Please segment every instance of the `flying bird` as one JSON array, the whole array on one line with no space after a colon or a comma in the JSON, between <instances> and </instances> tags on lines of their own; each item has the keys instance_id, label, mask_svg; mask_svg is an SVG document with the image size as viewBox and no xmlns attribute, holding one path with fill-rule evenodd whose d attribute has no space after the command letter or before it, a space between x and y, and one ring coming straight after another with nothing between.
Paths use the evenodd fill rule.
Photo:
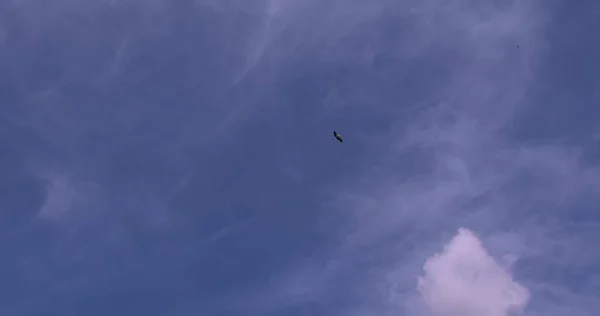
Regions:
<instances>
[{"instance_id":1,"label":"flying bird","mask_svg":"<svg viewBox=\"0 0 600 316\"><path fill-rule=\"evenodd\" d=\"M343 139L341 138L341 134L340 136L336 131L333 131L333 134L336 139L340 142L343 142Z\"/></svg>"}]
</instances>

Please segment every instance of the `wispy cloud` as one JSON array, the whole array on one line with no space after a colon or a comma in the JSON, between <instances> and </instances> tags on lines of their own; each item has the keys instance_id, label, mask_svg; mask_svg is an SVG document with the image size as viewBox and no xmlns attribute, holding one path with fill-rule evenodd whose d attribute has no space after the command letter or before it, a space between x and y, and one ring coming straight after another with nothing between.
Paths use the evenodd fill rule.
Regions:
<instances>
[{"instance_id":1,"label":"wispy cloud","mask_svg":"<svg viewBox=\"0 0 600 316\"><path fill-rule=\"evenodd\" d=\"M46 191L46 200L38 214L41 217L55 219L65 216L67 216L72 207L73 201L76 196L75 190L72 184L66 177L58 175L59 176L54 176L49 179Z\"/></svg>"},{"instance_id":2,"label":"wispy cloud","mask_svg":"<svg viewBox=\"0 0 600 316\"><path fill-rule=\"evenodd\" d=\"M545 80L538 74L548 48L544 31L550 20L551 4L532 1L507 3L454 1L442 4L436 0L416 3L406 2L397 18L411 21L407 37L398 36L397 41L408 51L396 50L393 57L397 61L416 63L425 67L435 62L435 69L428 68L431 83L418 81L428 92L425 97L402 101L420 105L409 112L395 116L396 123L385 137L387 144L377 141L377 150L382 155L369 162L375 167L366 167L362 177L354 183L340 183L339 205L341 221L351 223L340 232L338 226L332 228L343 241L341 247L324 256L336 260L340 258L370 271L369 276L358 277L356 288L338 290L350 295L362 292L364 301L354 301L360 315L408 312L407 305L415 293L417 276L424 264L426 272L419 289L434 312L441 315L506 315L511 307L524 308L530 294L535 297L524 313L531 315L561 304L543 298L545 293L537 285L554 278L557 261L556 254L569 248L580 249L575 240L557 232L565 229L560 221L569 221L581 229L586 224L568 217L572 209L590 209L600 197L597 181L600 167L581 158L586 149L555 142L532 143L522 139L514 132L526 112L538 105L532 94ZM467 281L454 270L454 264L465 265L467 270L486 269L483 283ZM522 276L520 286L492 257L509 256L515 263L515 273ZM442 241L447 241L459 227L464 227L440 256L430 258ZM562 257L564 270L577 265L579 253L571 257ZM391 104L370 104L370 110L390 114ZM348 94L372 95L372 87L358 87ZM567 283L554 284L567 296L576 295ZM351 24L365 16L349 14L345 17ZM542 237L544 233L561 247L559 251ZM471 231L490 243L487 251ZM377 3L392 13L393 4L381 1ZM534 276L528 268L534 261L539 273ZM600 253L593 251L587 255L599 259ZM592 310L570 305L575 311ZM386 288L380 296L372 290ZM398 106L399 100L388 101Z\"/></svg>"},{"instance_id":3,"label":"wispy cloud","mask_svg":"<svg viewBox=\"0 0 600 316\"><path fill-rule=\"evenodd\" d=\"M226 243L245 230L250 237L264 226L218 226L228 220L203 221L196 218L197 208L219 208L196 198L208 187L207 199L213 198L213 179L226 175L223 198L232 208L253 206L231 193L237 162L214 154L232 142L248 118L273 118L279 114L295 114L288 104L311 110L299 134L313 129L307 122L344 124L347 142L337 148L348 171L340 181L332 171L323 185L336 190L334 199L323 206L324 226L331 239L319 241L324 248L301 253L288 270L274 272L257 286L240 287L225 268L220 276L235 284L221 297L206 299L200 309L194 296L188 309L263 314L295 308L320 311L327 315L506 316L512 311L530 316L588 315L600 307L598 278L589 277L600 258L595 246L599 221L590 214L600 200L600 166L589 158L590 149L551 140L534 142L521 138L516 127L536 128L537 120L523 120L527 111L540 106L534 96L546 78L539 72L552 44L545 34L553 4L544 1L390 0L356 1L321 0L215 1L111 1L109 6L67 0L44 7L36 2L14 2L14 29L0 28L0 40L8 57L27 56L1 65L7 74L35 73L32 78L11 77L27 100L7 117L17 134L25 129L32 137L17 145L48 187L38 220L62 224L45 253L32 251L28 261L47 268L54 259L58 268L71 271L72 262L79 262L81 278L73 289L151 266L129 281L144 281L171 268L180 279L190 280L188 266L203 261L195 251ZM289 154L279 166L302 187L316 171L302 159ZM201 181L184 199L189 212L171 209L173 195ZM68 47L54 47L50 35L62 38ZM285 239L279 235L263 237L285 247ZM241 147L231 155L243 156L255 147ZM154 239L157 231L168 227L172 233ZM214 233L196 232L199 221ZM168 259L152 266L147 258ZM37 71L37 62L51 74ZM69 275L55 284L69 284ZM244 260L232 267L243 271ZM230 252L246 252L230 245ZM182 254L177 262L168 254Z\"/></svg>"}]
</instances>

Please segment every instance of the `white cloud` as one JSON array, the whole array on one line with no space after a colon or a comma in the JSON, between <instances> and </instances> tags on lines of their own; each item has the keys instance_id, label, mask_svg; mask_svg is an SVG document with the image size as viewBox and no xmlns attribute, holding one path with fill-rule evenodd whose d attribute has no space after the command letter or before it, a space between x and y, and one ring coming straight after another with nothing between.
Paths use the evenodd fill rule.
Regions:
<instances>
[{"instance_id":1,"label":"white cloud","mask_svg":"<svg viewBox=\"0 0 600 316\"><path fill-rule=\"evenodd\" d=\"M529 298L529 292L525 287L514 281L510 274L492 257L488 253L477 236L467 229L460 229L455 237L447 244L442 252L429 258L424 266L425 275L419 278L418 288L423 300L433 315L440 316L506 316L511 311L518 311L524 308Z\"/></svg>"}]
</instances>

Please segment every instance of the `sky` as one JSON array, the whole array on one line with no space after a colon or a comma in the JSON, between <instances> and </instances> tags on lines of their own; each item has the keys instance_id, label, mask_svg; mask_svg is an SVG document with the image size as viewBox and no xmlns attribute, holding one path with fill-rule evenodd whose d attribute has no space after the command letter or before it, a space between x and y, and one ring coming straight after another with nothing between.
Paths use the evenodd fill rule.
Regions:
<instances>
[{"instance_id":1,"label":"sky","mask_svg":"<svg viewBox=\"0 0 600 316\"><path fill-rule=\"evenodd\" d=\"M600 26L600 4L594 1L526 0L381 0L359 1L319 0L126 0L80 1L5 0L0 3L0 309L7 316L255 315L434 316L588 316L600 309L600 209L600 78L600 51L596 31ZM333 139L333 129L345 138L342 144Z\"/></svg>"}]
</instances>

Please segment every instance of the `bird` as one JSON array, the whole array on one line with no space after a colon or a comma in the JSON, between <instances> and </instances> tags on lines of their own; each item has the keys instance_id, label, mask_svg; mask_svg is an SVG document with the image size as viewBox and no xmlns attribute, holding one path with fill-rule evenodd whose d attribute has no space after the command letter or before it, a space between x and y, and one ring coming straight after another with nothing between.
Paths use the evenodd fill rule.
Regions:
<instances>
[{"instance_id":1,"label":"bird","mask_svg":"<svg viewBox=\"0 0 600 316\"><path fill-rule=\"evenodd\" d=\"M340 142L343 142L343 140L341 136L342 135L340 135L335 131L333 131L333 134L336 139Z\"/></svg>"}]
</instances>

